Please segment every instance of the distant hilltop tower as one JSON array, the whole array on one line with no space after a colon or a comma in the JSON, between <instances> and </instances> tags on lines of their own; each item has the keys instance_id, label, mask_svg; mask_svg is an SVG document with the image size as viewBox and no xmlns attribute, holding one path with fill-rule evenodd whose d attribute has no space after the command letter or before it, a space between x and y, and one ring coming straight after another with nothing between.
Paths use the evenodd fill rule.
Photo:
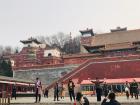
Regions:
<instances>
[{"instance_id":1,"label":"distant hilltop tower","mask_svg":"<svg viewBox=\"0 0 140 105\"><path fill-rule=\"evenodd\" d=\"M84 30L80 30L80 34L81 32L82 36L86 36L84 37L89 36L94 36L93 30L91 29L86 28L88 29Z\"/></svg>"},{"instance_id":2,"label":"distant hilltop tower","mask_svg":"<svg viewBox=\"0 0 140 105\"><path fill-rule=\"evenodd\" d=\"M45 48L46 45L38 41L36 38L30 37L29 39L25 40L21 40L20 42L24 44L24 47L38 47Z\"/></svg>"},{"instance_id":3,"label":"distant hilltop tower","mask_svg":"<svg viewBox=\"0 0 140 105\"><path fill-rule=\"evenodd\" d=\"M92 39L92 38L94 35L94 33L92 29L88 29L88 28L85 30L80 30L81 36L82 34L81 41L81 46L80 47L81 53L88 53L88 52L85 48L84 46L88 46L91 45Z\"/></svg>"}]
</instances>

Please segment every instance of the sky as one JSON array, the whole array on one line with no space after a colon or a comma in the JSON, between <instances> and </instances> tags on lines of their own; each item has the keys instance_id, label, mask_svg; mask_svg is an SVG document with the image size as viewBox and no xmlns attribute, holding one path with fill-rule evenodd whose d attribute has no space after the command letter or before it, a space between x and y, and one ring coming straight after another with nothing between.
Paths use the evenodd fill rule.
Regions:
<instances>
[{"instance_id":1,"label":"sky","mask_svg":"<svg viewBox=\"0 0 140 105\"><path fill-rule=\"evenodd\" d=\"M123 27L127 27L129 30L134 29L139 29L140 27L140 0L0 0L0 45L5 46L10 46L14 47L21 46L20 40L25 40L29 38L29 37L44 36L48 36L62 32L66 34L72 33L72 36L79 35L80 35L79 30L84 30L88 28L92 28L94 32L99 33L109 32L110 30L115 28L118 26Z\"/></svg>"}]
</instances>

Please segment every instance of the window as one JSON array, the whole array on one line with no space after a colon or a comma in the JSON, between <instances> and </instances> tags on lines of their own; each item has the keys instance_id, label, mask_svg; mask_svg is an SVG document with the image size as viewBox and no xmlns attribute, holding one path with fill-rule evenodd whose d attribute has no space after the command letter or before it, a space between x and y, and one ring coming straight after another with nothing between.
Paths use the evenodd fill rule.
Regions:
<instances>
[{"instance_id":1,"label":"window","mask_svg":"<svg viewBox=\"0 0 140 105\"><path fill-rule=\"evenodd\" d=\"M31 47L29 44L28 47Z\"/></svg>"},{"instance_id":2,"label":"window","mask_svg":"<svg viewBox=\"0 0 140 105\"><path fill-rule=\"evenodd\" d=\"M48 53L48 57L51 57L53 55L50 53Z\"/></svg>"},{"instance_id":3,"label":"window","mask_svg":"<svg viewBox=\"0 0 140 105\"><path fill-rule=\"evenodd\" d=\"M89 85L84 85L86 86L82 86L82 91L93 91L94 90L93 86Z\"/></svg>"}]
</instances>

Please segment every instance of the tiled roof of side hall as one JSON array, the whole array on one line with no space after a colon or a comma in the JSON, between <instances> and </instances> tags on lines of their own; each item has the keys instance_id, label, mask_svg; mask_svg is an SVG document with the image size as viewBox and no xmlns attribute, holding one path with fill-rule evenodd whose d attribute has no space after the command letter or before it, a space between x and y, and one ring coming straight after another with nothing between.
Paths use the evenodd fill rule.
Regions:
<instances>
[{"instance_id":1,"label":"tiled roof of side hall","mask_svg":"<svg viewBox=\"0 0 140 105\"><path fill-rule=\"evenodd\" d=\"M104 45L109 44L121 43L132 42L136 42L140 41L140 29L137 29L135 30L121 31L108 33L98 34L97 34L93 36L91 45L96 46Z\"/></svg>"}]
</instances>

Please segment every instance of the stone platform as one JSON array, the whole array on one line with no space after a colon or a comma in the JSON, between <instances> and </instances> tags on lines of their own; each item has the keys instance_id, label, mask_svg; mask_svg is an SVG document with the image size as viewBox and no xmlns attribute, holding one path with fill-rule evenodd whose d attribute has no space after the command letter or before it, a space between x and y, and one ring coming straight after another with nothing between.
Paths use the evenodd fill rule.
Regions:
<instances>
[{"instance_id":1,"label":"stone platform","mask_svg":"<svg viewBox=\"0 0 140 105\"><path fill-rule=\"evenodd\" d=\"M11 104L9 105L73 105L73 102L70 101L69 97L65 97L65 99L60 99L60 101L53 101L53 97L45 98L43 96L40 103L33 103L35 102L35 98L33 97L20 97L18 98L16 99L18 100L11 100ZM140 105L140 99L137 100L133 98L127 99L125 99L127 98L123 96L119 96L115 98L122 104L120 105ZM90 103L90 105L100 105L101 103L102 102L98 102L97 103L96 98L95 96L91 97L86 97L89 99ZM102 98L103 100L103 97Z\"/></svg>"}]
</instances>

